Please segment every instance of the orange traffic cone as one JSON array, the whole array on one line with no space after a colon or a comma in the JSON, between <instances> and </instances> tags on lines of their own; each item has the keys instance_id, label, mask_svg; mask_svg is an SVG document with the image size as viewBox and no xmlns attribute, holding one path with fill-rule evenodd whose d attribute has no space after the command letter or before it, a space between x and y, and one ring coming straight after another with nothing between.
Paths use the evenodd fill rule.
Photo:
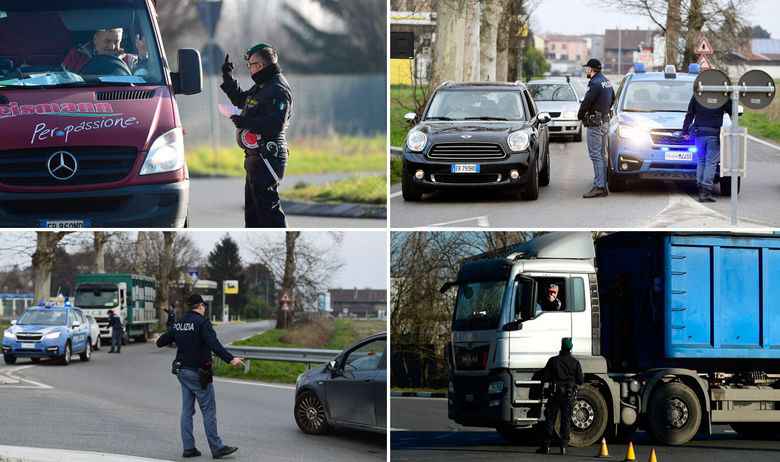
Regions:
<instances>
[{"instance_id":1,"label":"orange traffic cone","mask_svg":"<svg viewBox=\"0 0 780 462\"><path fill-rule=\"evenodd\" d=\"M629 442L629 443L624 461L624 462L635 461L636 461L636 458L634 448L632 442Z\"/></svg>"},{"instance_id":2,"label":"orange traffic cone","mask_svg":"<svg viewBox=\"0 0 780 462\"><path fill-rule=\"evenodd\" d=\"M596 458L610 458L607 445L605 438L602 438L599 452L596 456Z\"/></svg>"},{"instance_id":3,"label":"orange traffic cone","mask_svg":"<svg viewBox=\"0 0 780 462\"><path fill-rule=\"evenodd\" d=\"M648 461L649 462L657 462L656 453L654 447L651 451Z\"/></svg>"}]
</instances>

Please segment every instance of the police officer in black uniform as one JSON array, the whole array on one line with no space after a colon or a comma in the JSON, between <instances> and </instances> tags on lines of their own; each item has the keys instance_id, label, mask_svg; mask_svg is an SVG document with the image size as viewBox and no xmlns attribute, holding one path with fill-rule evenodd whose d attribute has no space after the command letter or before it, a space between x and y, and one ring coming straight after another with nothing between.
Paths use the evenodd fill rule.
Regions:
<instances>
[{"instance_id":1,"label":"police officer in black uniform","mask_svg":"<svg viewBox=\"0 0 780 462\"><path fill-rule=\"evenodd\" d=\"M260 43L247 50L245 58L255 84L247 91L242 91L232 76L233 66L227 55L222 68L224 83L220 86L235 106L242 109L241 114L230 117L237 129L237 141L245 153L245 169L247 174L245 189L245 227L286 228L286 219L281 207L278 192L279 183L283 177L288 155L286 132L292 112L292 89L280 69L276 50L268 44Z\"/></svg>"},{"instance_id":2,"label":"police officer in black uniform","mask_svg":"<svg viewBox=\"0 0 780 462\"><path fill-rule=\"evenodd\" d=\"M173 324L171 328L156 341L157 347L165 347L175 340L178 350L171 371L178 376L182 391L181 435L184 449L183 458L196 457L202 455L195 446L193 434L193 416L195 412L194 405L196 400L201 410L206 434L213 457L219 459L235 452L239 449L224 445L218 434L212 366L212 351L224 361L235 367L243 364L242 359L234 356L221 345L210 321L204 316L206 311L205 303L200 295L190 295L187 302L191 310Z\"/></svg>"},{"instance_id":3,"label":"police officer in black uniform","mask_svg":"<svg viewBox=\"0 0 780 462\"><path fill-rule=\"evenodd\" d=\"M606 171L605 142L608 130L609 116L610 109L614 101L614 93L611 82L601 73L602 66L600 61L592 58L585 64L586 74L589 79L588 89L578 112L578 117L587 128L587 146L590 158L593 164L594 172L593 188L581 197L585 198L604 197L608 195Z\"/></svg>"},{"instance_id":4,"label":"police officer in black uniform","mask_svg":"<svg viewBox=\"0 0 780 462\"><path fill-rule=\"evenodd\" d=\"M536 453L549 454L551 442L555 434L554 428L556 417L560 412L560 447L561 455L565 455L569 441L573 404L576 393L576 388L584 383L584 378L580 363L571 354L573 346L572 338L562 338L560 354L550 358L542 372L541 380L543 384L551 384L545 409L545 419L544 423L545 437L543 444Z\"/></svg>"},{"instance_id":5,"label":"police officer in black uniform","mask_svg":"<svg viewBox=\"0 0 780 462\"><path fill-rule=\"evenodd\" d=\"M121 353L121 349L123 336L123 328L122 323L120 317L115 314L113 310L108 310L108 325L111 330L111 350L107 353Z\"/></svg>"}]
</instances>

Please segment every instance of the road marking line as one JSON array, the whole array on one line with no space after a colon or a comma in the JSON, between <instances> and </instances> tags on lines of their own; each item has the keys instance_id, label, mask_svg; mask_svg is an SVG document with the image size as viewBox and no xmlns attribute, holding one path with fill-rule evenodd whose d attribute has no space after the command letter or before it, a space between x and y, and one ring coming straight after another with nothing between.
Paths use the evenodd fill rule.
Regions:
<instances>
[{"instance_id":1,"label":"road marking line","mask_svg":"<svg viewBox=\"0 0 780 462\"><path fill-rule=\"evenodd\" d=\"M19 389L53 389L53 387L39 382L17 376L15 374L20 371L30 368L34 367L34 365L27 365L15 367L3 373L9 379L29 384L31 385L12 385L2 386L2 389L12 388Z\"/></svg>"},{"instance_id":2,"label":"road marking line","mask_svg":"<svg viewBox=\"0 0 780 462\"><path fill-rule=\"evenodd\" d=\"M478 216L474 217L461 219L445 222L428 225L430 227L442 227L462 223L472 221L477 221L477 226L482 227L490 227L489 221L487 216Z\"/></svg>"},{"instance_id":3,"label":"road marking line","mask_svg":"<svg viewBox=\"0 0 780 462\"><path fill-rule=\"evenodd\" d=\"M392 199L396 197L398 197L402 195L402 191L398 191L394 193L391 193L389 197Z\"/></svg>"},{"instance_id":4,"label":"road marking line","mask_svg":"<svg viewBox=\"0 0 780 462\"><path fill-rule=\"evenodd\" d=\"M777 145L767 141L757 138L756 137L751 135L747 135L747 138L753 141L766 146L774 149L780 151L780 146Z\"/></svg>"},{"instance_id":5,"label":"road marking line","mask_svg":"<svg viewBox=\"0 0 780 462\"><path fill-rule=\"evenodd\" d=\"M213 380L220 382L247 385L265 387L282 389L291 390L297 389L293 386L288 386L272 384L265 383L259 382L254 382L239 380L235 380L220 378L216 378Z\"/></svg>"}]
</instances>

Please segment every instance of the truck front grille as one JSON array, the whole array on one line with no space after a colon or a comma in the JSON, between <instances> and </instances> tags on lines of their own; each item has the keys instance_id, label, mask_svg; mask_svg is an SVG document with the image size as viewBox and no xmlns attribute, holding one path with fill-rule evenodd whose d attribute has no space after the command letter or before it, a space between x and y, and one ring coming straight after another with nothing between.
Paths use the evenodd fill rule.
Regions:
<instances>
[{"instance_id":1,"label":"truck front grille","mask_svg":"<svg viewBox=\"0 0 780 462\"><path fill-rule=\"evenodd\" d=\"M431 148L428 158L439 160L464 160L468 161L485 160L495 160L504 159L506 156L501 146L494 144L472 143L444 143L435 145Z\"/></svg>"},{"instance_id":2,"label":"truck front grille","mask_svg":"<svg viewBox=\"0 0 780 462\"><path fill-rule=\"evenodd\" d=\"M0 183L13 186L41 187L87 185L116 182L128 176L137 158L136 148L118 147L71 147L62 149L57 148L10 150L0 151ZM59 166L59 158L52 158L61 152L66 153L68 169L76 168L72 177L66 179L58 179L50 170L50 165ZM70 170L62 170L63 174L57 173L60 178L66 177ZM72 159L76 159L76 165L72 164Z\"/></svg>"},{"instance_id":3,"label":"truck front grille","mask_svg":"<svg viewBox=\"0 0 780 462\"><path fill-rule=\"evenodd\" d=\"M455 349L455 356L456 366L458 370L483 370L487 368L489 349L489 345L484 345L471 348L456 346Z\"/></svg>"}]
</instances>

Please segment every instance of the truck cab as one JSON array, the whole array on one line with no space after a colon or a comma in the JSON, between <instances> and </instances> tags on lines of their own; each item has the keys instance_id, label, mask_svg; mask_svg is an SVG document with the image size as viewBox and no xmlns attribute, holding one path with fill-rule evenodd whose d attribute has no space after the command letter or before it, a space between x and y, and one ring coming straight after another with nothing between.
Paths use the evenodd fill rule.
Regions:
<instances>
[{"instance_id":1,"label":"truck cab","mask_svg":"<svg viewBox=\"0 0 780 462\"><path fill-rule=\"evenodd\" d=\"M82 283L77 286L75 297L75 303L89 314L94 317L98 324L100 331L100 338L108 344L111 339L111 331L108 325L109 316L107 311L113 311L120 319L125 327L127 319L127 289L126 284L122 283Z\"/></svg>"},{"instance_id":2,"label":"truck cab","mask_svg":"<svg viewBox=\"0 0 780 462\"><path fill-rule=\"evenodd\" d=\"M30 358L34 363L42 359L54 358L66 365L70 364L73 354L79 354L82 361L89 361L91 357L92 345L94 341L91 337L89 325L82 311L65 300L64 303L50 302L27 310L4 333L2 347L5 364L15 364L18 358Z\"/></svg>"}]
</instances>

